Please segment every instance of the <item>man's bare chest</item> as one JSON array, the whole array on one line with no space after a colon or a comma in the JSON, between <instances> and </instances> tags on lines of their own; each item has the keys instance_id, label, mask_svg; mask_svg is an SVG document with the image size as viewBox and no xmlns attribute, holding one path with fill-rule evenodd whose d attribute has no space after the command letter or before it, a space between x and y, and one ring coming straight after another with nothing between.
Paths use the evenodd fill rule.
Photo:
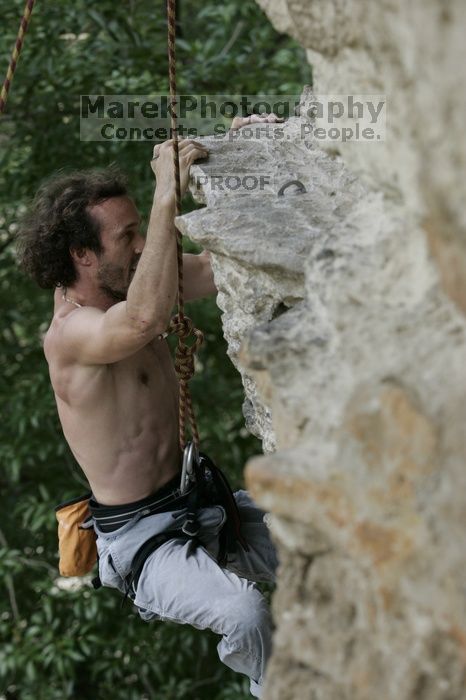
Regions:
<instances>
[{"instance_id":1,"label":"man's bare chest","mask_svg":"<svg viewBox=\"0 0 466 700\"><path fill-rule=\"evenodd\" d=\"M165 341L155 340L130 357L124 359L112 366L112 371L115 381L121 383L129 383L135 387L145 387L153 391L165 391L177 388L177 379L170 351Z\"/></svg>"}]
</instances>

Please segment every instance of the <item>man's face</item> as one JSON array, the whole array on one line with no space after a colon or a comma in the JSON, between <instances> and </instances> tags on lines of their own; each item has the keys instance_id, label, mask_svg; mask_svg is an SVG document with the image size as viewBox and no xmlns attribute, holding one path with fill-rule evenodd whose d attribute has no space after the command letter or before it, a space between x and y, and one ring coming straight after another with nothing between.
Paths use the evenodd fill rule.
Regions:
<instances>
[{"instance_id":1,"label":"man's face","mask_svg":"<svg viewBox=\"0 0 466 700\"><path fill-rule=\"evenodd\" d=\"M101 253L97 255L97 265L96 274L100 289L117 302L126 299L128 288L146 240L140 235L140 217L132 200L126 196L110 198L89 208L90 213L98 220L100 227L100 236L103 249Z\"/></svg>"}]
</instances>

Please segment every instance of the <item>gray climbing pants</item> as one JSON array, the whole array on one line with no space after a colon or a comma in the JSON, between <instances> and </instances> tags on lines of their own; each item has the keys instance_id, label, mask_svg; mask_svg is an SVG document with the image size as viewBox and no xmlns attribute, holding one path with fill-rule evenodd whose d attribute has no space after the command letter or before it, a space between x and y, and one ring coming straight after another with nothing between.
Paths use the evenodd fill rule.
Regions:
<instances>
[{"instance_id":1,"label":"gray climbing pants","mask_svg":"<svg viewBox=\"0 0 466 700\"><path fill-rule=\"evenodd\" d=\"M240 490L234 494L241 516L243 533L249 546L248 552L238 543L237 553L228 556L226 567L220 567L216 562L219 546L218 535L226 517L223 507L216 505L199 509L198 518L201 527L198 537L202 546L193 547L193 542L177 539L166 542L150 555L144 565L136 589L130 596L143 621L167 620L201 629L208 628L222 637L217 647L220 660L232 669L249 677L251 695L261 698L263 680L272 645L272 620L268 605L255 582L274 582L278 560L264 517L265 513L257 507L246 491ZM99 574L103 585L125 591L124 579L129 573L133 556L143 543L154 535L182 524L187 514L185 509L141 517L140 513L120 528L110 533L103 533L95 523L99 560Z\"/></svg>"}]
</instances>

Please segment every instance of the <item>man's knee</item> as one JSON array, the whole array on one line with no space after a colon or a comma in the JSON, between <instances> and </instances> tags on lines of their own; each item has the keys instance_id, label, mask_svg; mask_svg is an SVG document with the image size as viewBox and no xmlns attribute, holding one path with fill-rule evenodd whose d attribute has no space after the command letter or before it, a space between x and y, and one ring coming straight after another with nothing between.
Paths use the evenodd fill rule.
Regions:
<instances>
[{"instance_id":1,"label":"man's knee","mask_svg":"<svg viewBox=\"0 0 466 700\"><path fill-rule=\"evenodd\" d=\"M264 631L269 631L272 625L272 621L270 609L264 597L257 588L250 587L246 590L241 592L238 596L236 603L235 623L241 630L243 634L251 634Z\"/></svg>"},{"instance_id":2,"label":"man's knee","mask_svg":"<svg viewBox=\"0 0 466 700\"><path fill-rule=\"evenodd\" d=\"M258 590L253 588L248 588L237 595L232 603L234 607L234 614L229 616L229 629L225 633L218 646L218 652L221 660L227 665L235 670L249 675L251 679L261 682L264 671L272 650L272 640L273 628L270 610L266 600Z\"/></svg>"}]
</instances>

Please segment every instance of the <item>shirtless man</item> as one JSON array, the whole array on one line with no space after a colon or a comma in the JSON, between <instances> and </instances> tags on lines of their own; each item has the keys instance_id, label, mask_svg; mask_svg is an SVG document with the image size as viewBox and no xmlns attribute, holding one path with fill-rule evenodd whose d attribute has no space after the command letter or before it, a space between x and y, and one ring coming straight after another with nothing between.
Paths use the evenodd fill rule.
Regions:
<instances>
[{"instance_id":1,"label":"shirtless man","mask_svg":"<svg viewBox=\"0 0 466 700\"><path fill-rule=\"evenodd\" d=\"M178 442L178 394L177 379L167 341L158 337L168 326L176 299L177 283L176 238L173 227L175 209L172 144L169 140L156 148L157 159L151 162L157 181L146 239L141 235L139 214L132 199L126 194L99 201L88 208L89 214L98 222L103 253L90 250L72 250L71 254L78 276L74 283L55 291L54 317L43 342L64 435L76 459L84 471L97 501L109 505L135 501L152 494L180 470L180 456ZM208 254L184 255L185 299L192 300L216 292ZM191 139L180 141L181 194L187 187L189 166L197 159L208 156L205 148Z\"/></svg>"},{"instance_id":2,"label":"shirtless man","mask_svg":"<svg viewBox=\"0 0 466 700\"><path fill-rule=\"evenodd\" d=\"M141 235L139 214L120 174L114 170L84 171L55 177L41 188L19 232L19 259L24 269L44 288L54 288L54 316L43 343L64 435L89 482L93 496L90 503L99 556L99 573L102 585L129 592L128 580L139 548L161 533L181 530L188 509L177 500L181 456L178 441L178 384L167 342L162 336L169 324L177 294L176 239L174 230L175 192L172 145L169 141L155 147L152 167L157 180L146 238ZM195 552L185 538L172 536L146 556L130 595L143 620L166 619L212 630L223 637L217 646L220 658L227 666L250 677L251 695L261 698L264 673L271 651L272 621L269 609L255 582L273 582L278 559L261 511L243 489L234 494L241 521L242 543L228 553L228 560L219 566L220 534L224 532L226 510L212 502L198 511L199 530ZM186 301L216 293L208 253L184 256ZM208 155L205 146L193 140L180 141L181 191L186 191L191 163ZM252 118L253 122L279 120L273 115ZM237 128L252 121L238 118L232 125ZM160 493L168 504L163 512L159 509ZM147 509L155 500L157 511Z\"/></svg>"}]
</instances>

